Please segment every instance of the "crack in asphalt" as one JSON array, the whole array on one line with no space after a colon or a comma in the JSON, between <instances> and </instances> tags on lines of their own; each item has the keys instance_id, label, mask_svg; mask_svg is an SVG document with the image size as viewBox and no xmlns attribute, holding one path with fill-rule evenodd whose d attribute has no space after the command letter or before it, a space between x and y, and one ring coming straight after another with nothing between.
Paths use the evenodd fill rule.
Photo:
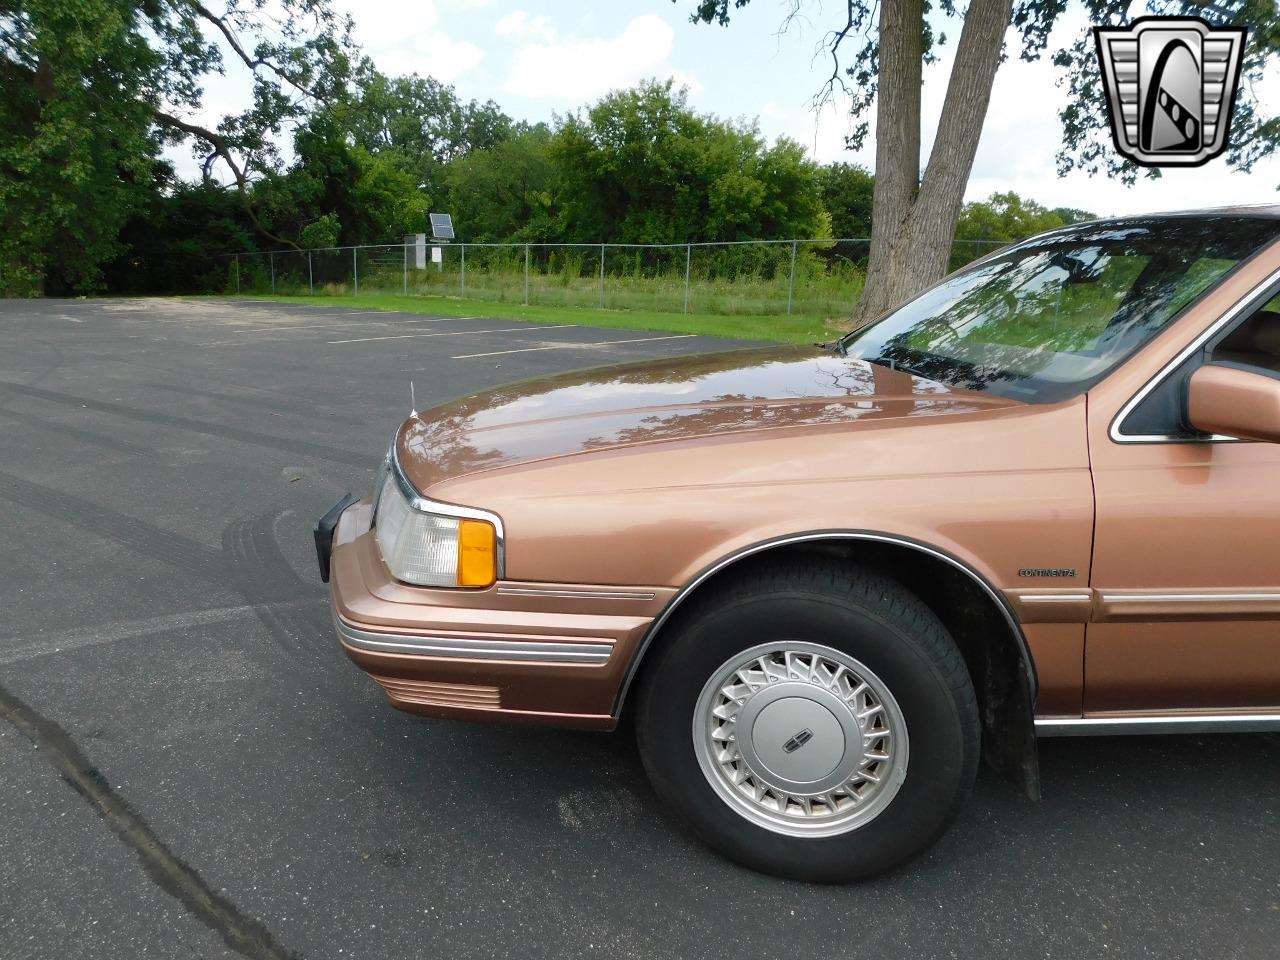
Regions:
<instances>
[{"instance_id":1,"label":"crack in asphalt","mask_svg":"<svg viewBox=\"0 0 1280 960\"><path fill-rule=\"evenodd\" d=\"M216 933L229 948L251 960L299 960L299 955L282 947L263 923L242 913L228 898L214 891L196 870L176 856L137 812L111 786L65 730L0 685L0 715L37 748L64 779L101 816L122 842L136 853L149 877L162 889L181 903L190 913Z\"/></svg>"},{"instance_id":2,"label":"crack in asphalt","mask_svg":"<svg viewBox=\"0 0 1280 960\"><path fill-rule=\"evenodd\" d=\"M274 643L295 662L319 653L305 641L326 632L325 616L312 604L315 599L284 556L274 535L279 513L234 520L224 529L222 550L216 550L200 542L92 502L0 471L0 497L97 535L143 555L154 557L199 580L242 596L248 603L235 611L256 614ZM221 937L228 947L251 960L296 960L298 954L285 951L262 923L242 914L228 898L213 891L194 869L173 854L138 813L116 792L65 730L0 685L0 715L36 746L75 791L85 798L123 842L137 853L148 876Z\"/></svg>"}]
</instances>

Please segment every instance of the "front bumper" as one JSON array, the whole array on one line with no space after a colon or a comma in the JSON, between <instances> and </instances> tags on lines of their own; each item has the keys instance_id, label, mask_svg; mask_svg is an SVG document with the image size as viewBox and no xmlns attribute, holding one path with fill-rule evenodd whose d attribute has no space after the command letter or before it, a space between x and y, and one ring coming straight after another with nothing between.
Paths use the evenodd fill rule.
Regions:
<instances>
[{"instance_id":1,"label":"front bumper","mask_svg":"<svg viewBox=\"0 0 1280 960\"><path fill-rule=\"evenodd\" d=\"M501 581L484 590L422 588L395 581L383 563L371 529L372 504L367 499L341 509L333 534L329 556L331 601L338 634L348 656L380 684L394 707L427 715L605 729L615 726L614 705L630 660L654 619L676 592L666 587L620 587Z\"/></svg>"}]
</instances>

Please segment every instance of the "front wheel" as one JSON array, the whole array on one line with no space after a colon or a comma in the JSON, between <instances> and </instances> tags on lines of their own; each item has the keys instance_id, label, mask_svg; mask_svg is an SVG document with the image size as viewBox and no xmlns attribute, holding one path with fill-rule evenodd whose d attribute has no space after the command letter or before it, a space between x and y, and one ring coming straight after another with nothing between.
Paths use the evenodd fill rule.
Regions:
<instances>
[{"instance_id":1,"label":"front wheel","mask_svg":"<svg viewBox=\"0 0 1280 960\"><path fill-rule=\"evenodd\" d=\"M962 657L935 614L899 584L880 575L821 560L792 560L781 566L758 567L696 602L668 635L644 674L637 711L637 733L642 759L656 790L712 847L755 869L796 879L834 881L863 878L884 871L923 849L945 828L971 786L977 764L979 725L973 688Z\"/></svg>"}]
</instances>

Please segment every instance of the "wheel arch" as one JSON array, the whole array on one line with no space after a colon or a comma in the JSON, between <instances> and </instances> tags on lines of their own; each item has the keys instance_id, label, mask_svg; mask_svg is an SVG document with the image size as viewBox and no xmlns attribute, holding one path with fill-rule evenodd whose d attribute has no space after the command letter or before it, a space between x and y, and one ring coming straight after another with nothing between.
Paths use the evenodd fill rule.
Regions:
<instances>
[{"instance_id":1,"label":"wheel arch","mask_svg":"<svg viewBox=\"0 0 1280 960\"><path fill-rule=\"evenodd\" d=\"M1034 659L1023 629L1006 597L970 564L945 550L913 538L871 530L822 530L776 537L737 550L705 567L669 601L647 631L632 657L614 703L613 715L620 718L630 691L651 653L686 602L752 563L767 563L770 558L797 552L827 554L890 576L921 598L947 626L966 660L978 695L983 725L984 755L1034 799L1040 795L1033 714L1038 682Z\"/></svg>"}]
</instances>

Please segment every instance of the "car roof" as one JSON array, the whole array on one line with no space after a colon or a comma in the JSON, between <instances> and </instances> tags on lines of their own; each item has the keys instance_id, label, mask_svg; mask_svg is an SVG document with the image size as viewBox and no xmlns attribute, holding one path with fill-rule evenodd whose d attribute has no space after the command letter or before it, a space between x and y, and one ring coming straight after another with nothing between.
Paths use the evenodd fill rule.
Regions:
<instances>
[{"instance_id":1,"label":"car roof","mask_svg":"<svg viewBox=\"0 0 1280 960\"><path fill-rule=\"evenodd\" d=\"M1136 221L1147 222L1164 219L1190 219L1220 217L1224 216L1273 219L1280 219L1280 203L1260 203L1251 205L1235 205L1207 208L1144 213L1135 213L1112 217L1102 217L1069 225L1073 227L1093 223L1122 223Z\"/></svg>"},{"instance_id":2,"label":"car roof","mask_svg":"<svg viewBox=\"0 0 1280 960\"><path fill-rule=\"evenodd\" d=\"M1273 218L1280 218L1280 204L1274 203L1229 205L1218 207L1145 214L1137 214L1115 219L1156 219L1166 217L1188 218L1222 216L1239 216Z\"/></svg>"},{"instance_id":3,"label":"car roof","mask_svg":"<svg viewBox=\"0 0 1280 960\"><path fill-rule=\"evenodd\" d=\"M1070 235L1084 229L1097 226L1122 226L1126 224L1141 224L1145 226L1164 220L1188 220L1227 217L1246 219L1280 219L1280 204L1237 205L1188 210L1147 213L1138 213L1080 221L1045 231L991 252L988 256L994 256L1009 250L1063 235Z\"/></svg>"}]
</instances>

